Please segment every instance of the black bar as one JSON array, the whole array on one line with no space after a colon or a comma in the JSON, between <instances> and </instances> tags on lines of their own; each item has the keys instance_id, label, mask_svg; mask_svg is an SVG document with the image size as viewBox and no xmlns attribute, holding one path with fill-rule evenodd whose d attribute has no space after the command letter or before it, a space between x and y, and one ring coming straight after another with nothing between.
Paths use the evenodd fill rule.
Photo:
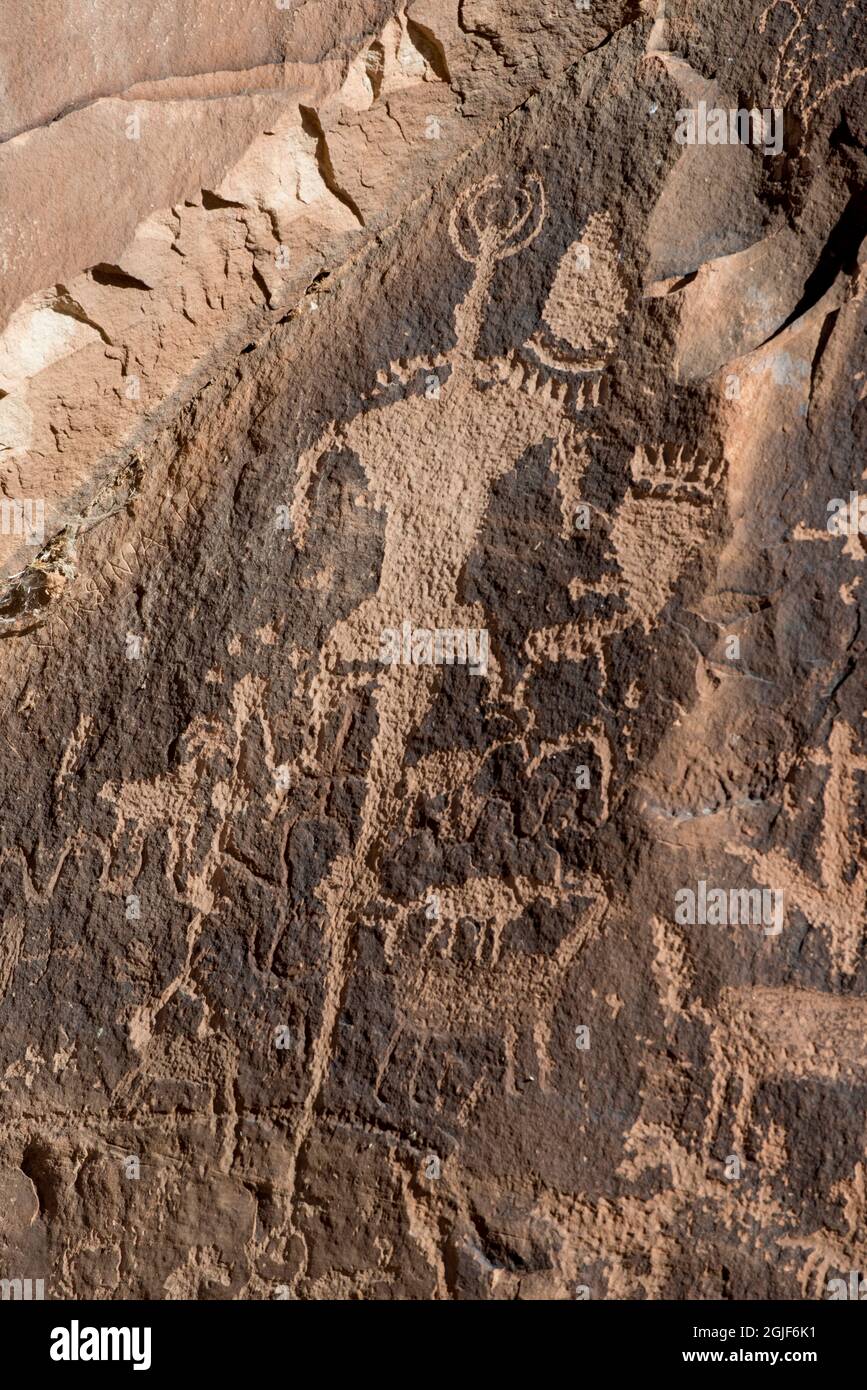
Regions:
<instances>
[{"instance_id":1,"label":"black bar","mask_svg":"<svg viewBox=\"0 0 867 1390\"><path fill-rule=\"evenodd\" d=\"M534 1378L572 1374L605 1378L627 1372L701 1379L710 1369L730 1373L760 1369L772 1385L779 1374L794 1370L823 1378L853 1370L864 1348L864 1318L857 1308L837 1307L837 1301L667 1303L663 1302L583 1301L465 1304L288 1301L203 1302L0 1302L0 1323L6 1347L21 1363L21 1372L35 1371L53 1383L133 1376L133 1383L158 1382L181 1371L215 1376L220 1386L234 1376L278 1376L288 1384L316 1373L317 1360L330 1381L344 1368L350 1375L378 1375L417 1384L440 1370L447 1376L477 1359L489 1377L499 1361L512 1382L529 1359L537 1364ZM78 1359L52 1359L52 1350L70 1356L77 1350ZM106 1359L85 1359L93 1349ZM377 1353L368 1361L363 1348Z\"/></svg>"}]
</instances>

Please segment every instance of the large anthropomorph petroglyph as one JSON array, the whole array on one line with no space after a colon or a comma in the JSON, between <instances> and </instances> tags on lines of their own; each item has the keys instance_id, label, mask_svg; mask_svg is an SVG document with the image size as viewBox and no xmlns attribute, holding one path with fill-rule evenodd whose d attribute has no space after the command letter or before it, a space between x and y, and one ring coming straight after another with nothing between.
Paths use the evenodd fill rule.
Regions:
<instances>
[{"instance_id":1,"label":"large anthropomorph petroglyph","mask_svg":"<svg viewBox=\"0 0 867 1390\"><path fill-rule=\"evenodd\" d=\"M133 19L112 27L122 62L92 67L104 43L79 0L84 38L52 101L22 101L40 17L4 64L0 176L12 194L0 222L0 494L0 698L0 1285L43 1280L50 1299L789 1299L857 1286L867 1266L865 865L864 512L867 38L856 0L603 0L432 0L266 4L259 24L206 21L184 47ZM768 142L679 143L682 117L705 104L737 135L743 112L784 109ZM45 516L31 547L19 522Z\"/></svg>"},{"instance_id":2,"label":"large anthropomorph petroglyph","mask_svg":"<svg viewBox=\"0 0 867 1390\"><path fill-rule=\"evenodd\" d=\"M484 626L485 616L460 601L460 575L476 538L494 481L514 467L529 446L546 442L562 450L577 448L576 414L592 392L626 304L608 224L598 217L589 229L594 241L568 248L544 315L550 335L570 352L580 377L540 382L537 373L516 360L480 360L477 351L498 263L530 250L547 215L543 181L533 173L512 198L494 174L463 191L450 216L450 234L457 254L474 267L470 288L454 310L455 346L430 361L411 364L403 373L405 381L421 374L425 389L377 403L345 423L333 424L300 460L292 512L298 545L304 546L317 471L327 450L347 449L358 457L367 477L373 506L385 513L385 541L378 591L335 626L323 646L313 687L312 757L335 704L345 697L348 681L369 680L384 630L397 629L408 619L417 626L453 630ZM377 851L394 819L407 741L429 707L439 673L429 666L375 669L377 725L360 834L352 856L338 860L320 893L329 913L331 957L326 1007L312 1058L312 1081L298 1143L303 1141L328 1061L338 1002L343 988L353 921L377 887ZM613 291L606 302L598 302L605 287Z\"/></svg>"}]
</instances>

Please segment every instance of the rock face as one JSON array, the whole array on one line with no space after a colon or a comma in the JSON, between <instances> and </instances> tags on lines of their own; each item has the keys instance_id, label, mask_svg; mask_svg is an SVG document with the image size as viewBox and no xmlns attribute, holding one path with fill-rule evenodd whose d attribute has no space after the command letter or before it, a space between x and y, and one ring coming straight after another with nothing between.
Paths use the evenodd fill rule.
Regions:
<instances>
[{"instance_id":1,"label":"rock face","mask_svg":"<svg viewBox=\"0 0 867 1390\"><path fill-rule=\"evenodd\" d=\"M867 1267L864 1108L867 1097L867 793L861 528L867 385L867 34L855 3L588 0L333 0L204 6L190 29L167 0L118 20L116 6L57 0L27 18L3 73L0 371L2 793L0 976L0 1278L43 1278L50 1298L700 1299L826 1297L829 1280Z\"/></svg>"}]
</instances>

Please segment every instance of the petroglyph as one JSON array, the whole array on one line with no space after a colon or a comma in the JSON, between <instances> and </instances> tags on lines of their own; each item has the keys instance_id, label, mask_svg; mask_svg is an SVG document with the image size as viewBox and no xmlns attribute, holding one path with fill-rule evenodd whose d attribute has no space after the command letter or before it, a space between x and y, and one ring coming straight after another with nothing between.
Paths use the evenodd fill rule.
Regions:
<instances>
[{"instance_id":1,"label":"petroglyph","mask_svg":"<svg viewBox=\"0 0 867 1390\"><path fill-rule=\"evenodd\" d=\"M512 468L530 444L558 440L568 425L566 391L552 384L551 391L517 389L512 376L494 381L478 358L479 338L497 264L524 251L537 238L546 214L544 187L536 174L517 190L515 211L510 216L501 180L493 175L463 191L450 216L450 235L457 254L474 267L470 288L454 312L456 346L441 359L448 368L434 395L402 397L371 408L346 423L332 425L300 461L291 512L299 545L306 539L314 478L324 451L336 447L351 451L363 463L374 508L385 513L384 551L377 593L334 627L323 648L312 692L314 748L334 705L344 696L346 665L371 663L378 651L382 630L399 628L409 613L414 623L447 628L480 626L484 618L458 601L458 580L479 529L493 482ZM296 1154L305 1141L328 1060L338 1004L347 972L353 919L375 889L377 848L396 815L399 785L407 740L429 709L437 676L429 670L395 666L379 676L375 695L378 729L373 745L360 835L352 857L340 859L319 892L331 922L331 958L326 1006L311 1060L312 1080L297 1137ZM561 323L565 290L558 284L554 318Z\"/></svg>"},{"instance_id":2,"label":"petroglyph","mask_svg":"<svg viewBox=\"0 0 867 1390\"><path fill-rule=\"evenodd\" d=\"M867 757L857 751L854 731L840 720L831 727L827 752L814 753L812 761L829 769L823 792L823 822L816 853L820 867L818 883L783 850L771 850L761 853L747 846L732 844L728 850L752 866L758 880L778 883L814 927L828 931L830 958L842 975L853 975L861 957L867 914L867 870L855 858L851 827L859 796L857 774L867 772Z\"/></svg>"},{"instance_id":3,"label":"petroglyph","mask_svg":"<svg viewBox=\"0 0 867 1390\"><path fill-rule=\"evenodd\" d=\"M4 69L0 259L0 461L9 581L0 597L3 806L0 834L0 1253L59 1299L567 1299L790 1299L867 1265L863 1098L867 1089L863 538L827 531L827 515L860 486L865 428L864 245L867 55L853 0L766 0L750 15L683 3L413 0L410 6L265 6L253 27L207 1L182 40L120 17L100 36L76 13L60 65L46 18L31 6ZM709 110L785 110L771 143L714 146ZM722 887L738 928L707 922L706 886ZM784 930L758 930L763 889L784 912ZM699 886L694 926L674 916L685 885ZM28 90L35 52L56 96ZM43 543L28 550L21 517L44 519ZM697 110L697 143L681 146L683 108Z\"/></svg>"},{"instance_id":4,"label":"petroglyph","mask_svg":"<svg viewBox=\"0 0 867 1390\"><path fill-rule=\"evenodd\" d=\"M661 446L641 445L636 451L630 464L636 495L679 500L710 501L720 476L723 461L706 458L701 450L690 450L685 445L667 444Z\"/></svg>"},{"instance_id":5,"label":"petroglyph","mask_svg":"<svg viewBox=\"0 0 867 1390\"><path fill-rule=\"evenodd\" d=\"M695 981L683 932L654 916L651 924L655 948L654 971L658 993L669 1027L678 1019L698 1020L709 1032L710 1101L702 1132L702 1149L706 1159L711 1153L723 1120L730 1124L735 1153L744 1156L756 1093L764 1082L778 1078L862 1085L867 1079L867 999L789 987L747 986L724 988L713 1007L695 996Z\"/></svg>"},{"instance_id":6,"label":"petroglyph","mask_svg":"<svg viewBox=\"0 0 867 1390\"><path fill-rule=\"evenodd\" d=\"M758 30L760 34L773 31L776 35L782 25L782 41L778 50L772 80L772 92L775 101L795 104L802 113L805 126L809 127L819 109L836 93L867 76L867 63L845 69L846 48L828 26L814 21L816 7L807 0L774 0L760 15ZM842 23L856 36L861 15L856 0L846 0L839 10Z\"/></svg>"},{"instance_id":7,"label":"petroglyph","mask_svg":"<svg viewBox=\"0 0 867 1390\"><path fill-rule=\"evenodd\" d=\"M501 953L502 932L509 919L508 911L496 913L496 900L476 914L483 919L493 910L497 915L489 943L483 934L477 959L459 962L448 948L442 956L430 947L407 977L398 1023L386 1051L387 1060L407 1026L411 1029L421 1050L432 1035L444 1034L462 1038L492 1032L504 1039L506 1059L505 1084L508 1094L516 1090L516 1060L521 1040L529 1043L536 1057L537 1075L531 1078L546 1092L551 1084L551 1038L553 1018L568 969L599 929L608 905L601 884L588 880L585 884L560 888L558 892L537 892L536 900L565 903L576 918L575 924L550 955L530 952ZM449 915L462 909L443 894L443 906ZM577 907L578 899L591 897L590 907ZM515 895L528 891L524 885L515 885Z\"/></svg>"},{"instance_id":8,"label":"petroglyph","mask_svg":"<svg viewBox=\"0 0 867 1390\"><path fill-rule=\"evenodd\" d=\"M601 370L614 354L618 329L628 310L629 296L622 272L611 218L604 214L594 214L588 220L580 239L572 243L561 259L543 314L543 326L528 344L530 350L545 366L590 372Z\"/></svg>"},{"instance_id":9,"label":"petroglyph","mask_svg":"<svg viewBox=\"0 0 867 1390\"><path fill-rule=\"evenodd\" d=\"M709 1150L730 1097L729 1086L734 1079L739 1087L737 1102L731 1116L732 1133L736 1151L743 1154L756 1089L762 1081L779 1077L795 1079L813 1078L828 1082L842 1080L855 1085L867 1081L867 1000L793 989L752 987L724 990L718 1005L718 1021L714 1021L711 1042L713 1081L712 1103L706 1122L705 1143Z\"/></svg>"}]
</instances>

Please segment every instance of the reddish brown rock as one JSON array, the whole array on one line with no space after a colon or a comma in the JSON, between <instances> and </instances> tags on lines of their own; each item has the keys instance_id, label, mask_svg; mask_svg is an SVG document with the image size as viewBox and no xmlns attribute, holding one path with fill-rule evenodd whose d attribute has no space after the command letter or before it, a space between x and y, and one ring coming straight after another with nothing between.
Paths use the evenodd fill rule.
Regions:
<instances>
[{"instance_id":1,"label":"reddish brown rock","mask_svg":"<svg viewBox=\"0 0 867 1390\"><path fill-rule=\"evenodd\" d=\"M0 1191L5 1196L0 1278L42 1278L55 1298L691 1299L827 1297L828 1280L864 1267L865 775L860 494L865 433L864 235L867 58L854 7L600 3L322 5L312 26L293 8L178 32L171 13L136 30L111 15L76 28L76 79L17 57L8 77L0 371L3 752L0 863ZM705 134L718 109L727 143L680 143L688 112ZM767 111L730 144L729 111Z\"/></svg>"}]
</instances>

